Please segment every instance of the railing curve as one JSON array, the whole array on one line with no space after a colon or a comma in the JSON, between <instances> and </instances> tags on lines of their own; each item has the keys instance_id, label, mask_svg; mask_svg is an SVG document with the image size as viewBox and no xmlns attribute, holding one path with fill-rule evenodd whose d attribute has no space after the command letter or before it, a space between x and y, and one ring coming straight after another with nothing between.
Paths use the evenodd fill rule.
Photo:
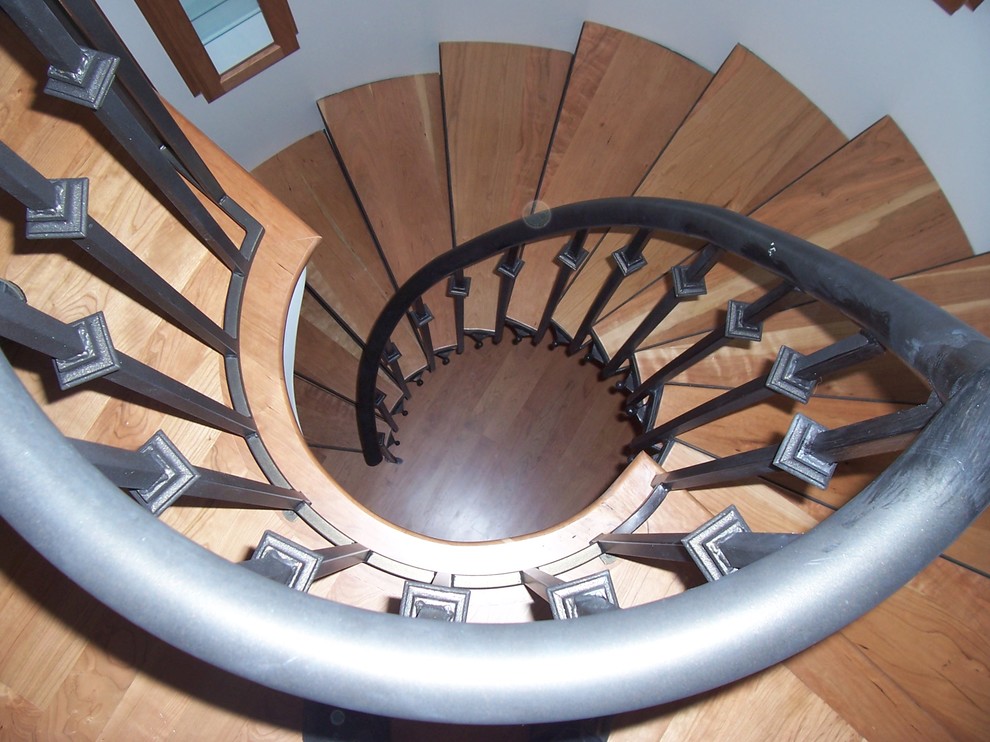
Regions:
<instances>
[{"instance_id":1,"label":"railing curve","mask_svg":"<svg viewBox=\"0 0 990 742\"><path fill-rule=\"evenodd\" d=\"M702 240L741 257L777 275L800 290L838 309L926 380L941 400L949 397L954 387L971 373L990 365L989 340L943 310L859 265L794 236L719 207L668 199L628 197L592 200L553 208L539 221L524 219L493 229L428 262L397 290L377 319L368 338L359 364L356 406L357 424L365 462L376 466L383 458L377 439L374 404L377 367L393 332L410 306L432 286L467 267L528 243L583 230L618 228L669 232Z\"/></svg>"},{"instance_id":2,"label":"railing curve","mask_svg":"<svg viewBox=\"0 0 990 742\"><path fill-rule=\"evenodd\" d=\"M404 308L402 303L428 286L434 273L447 273L511 245L590 225L623 224L676 231L708 240L753 259L813 295L836 304L928 380L946 403L914 443L890 468L836 514L787 547L723 579L655 603L578 620L509 625L451 624L369 612L292 591L216 557L178 534L129 501L70 446L23 389L6 363L0 363L0 393L6 401L4 426L0 426L0 515L60 570L113 609L164 640L208 662L271 687L311 699L389 716L453 722L526 723L604 715L663 703L725 684L781 661L846 625L887 597L947 547L990 502L990 469L984 456L990 433L990 342L943 311L875 275L807 243L720 209L670 201L617 199L560 207L542 231L520 222L492 231L421 270L399 293L376 327L376 338Z\"/></svg>"}]
</instances>

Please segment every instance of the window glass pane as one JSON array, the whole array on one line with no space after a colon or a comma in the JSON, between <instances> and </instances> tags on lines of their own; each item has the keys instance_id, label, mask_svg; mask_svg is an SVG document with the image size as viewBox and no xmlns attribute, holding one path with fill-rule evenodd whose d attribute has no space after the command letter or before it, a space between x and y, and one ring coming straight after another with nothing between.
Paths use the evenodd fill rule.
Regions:
<instances>
[{"instance_id":1,"label":"window glass pane","mask_svg":"<svg viewBox=\"0 0 990 742\"><path fill-rule=\"evenodd\" d=\"M257 0L180 0L184 9L218 72L223 73L274 42Z\"/></svg>"}]
</instances>

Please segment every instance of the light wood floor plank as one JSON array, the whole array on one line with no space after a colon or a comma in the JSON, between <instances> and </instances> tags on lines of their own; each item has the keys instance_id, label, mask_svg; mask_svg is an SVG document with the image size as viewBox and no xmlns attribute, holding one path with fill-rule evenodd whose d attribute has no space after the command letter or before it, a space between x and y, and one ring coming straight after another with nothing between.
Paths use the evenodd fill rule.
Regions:
<instances>
[{"instance_id":1,"label":"light wood floor plank","mask_svg":"<svg viewBox=\"0 0 990 742\"><path fill-rule=\"evenodd\" d=\"M583 27L538 198L551 207L594 198L631 195L712 78L710 73L695 63L663 47L628 33L587 21ZM527 264L518 278L508 316L535 329L539 321L557 269L553 259L563 244L562 240L535 242L527 251ZM647 91L662 91L661 95L643 95Z\"/></svg>"},{"instance_id":2,"label":"light wood floor plank","mask_svg":"<svg viewBox=\"0 0 990 742\"><path fill-rule=\"evenodd\" d=\"M399 286L432 258L451 249L452 240L440 81L437 74L396 78L358 87L321 99L318 105L397 282ZM456 344L452 301L445 296L445 282L426 293L424 300L436 318L430 325L435 349Z\"/></svg>"},{"instance_id":3,"label":"light wood floor plank","mask_svg":"<svg viewBox=\"0 0 990 742\"><path fill-rule=\"evenodd\" d=\"M570 54L553 50L507 44L473 43L442 43L440 51L455 241L458 245L493 228L522 217L535 198L571 60ZM499 258L493 258L466 271L472 282L470 295L465 303L465 324L467 328L493 330L497 309L499 278L494 272Z\"/></svg>"}]
</instances>

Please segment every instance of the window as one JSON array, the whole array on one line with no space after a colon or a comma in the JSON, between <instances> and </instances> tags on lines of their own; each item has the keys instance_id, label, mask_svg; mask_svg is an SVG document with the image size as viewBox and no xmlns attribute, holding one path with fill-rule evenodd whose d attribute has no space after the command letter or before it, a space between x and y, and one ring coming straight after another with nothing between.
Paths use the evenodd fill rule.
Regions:
<instances>
[{"instance_id":1,"label":"window","mask_svg":"<svg viewBox=\"0 0 990 742\"><path fill-rule=\"evenodd\" d=\"M149 23L193 95L203 95L207 101L212 101L298 49L297 31L287 0L136 0L137 5Z\"/></svg>"}]
</instances>

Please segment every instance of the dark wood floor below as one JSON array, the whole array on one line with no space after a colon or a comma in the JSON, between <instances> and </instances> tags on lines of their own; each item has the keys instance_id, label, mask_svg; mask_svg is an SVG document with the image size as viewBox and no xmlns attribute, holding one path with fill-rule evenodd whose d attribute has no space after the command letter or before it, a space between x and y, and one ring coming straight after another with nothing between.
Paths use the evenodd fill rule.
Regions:
<instances>
[{"instance_id":1,"label":"dark wood floor below","mask_svg":"<svg viewBox=\"0 0 990 742\"><path fill-rule=\"evenodd\" d=\"M623 448L635 434L632 425L620 414L623 397L613 391L614 381L600 382L595 366L580 364L580 356L568 356L563 348L504 342L494 347L489 341L481 350L469 345L464 353L425 377L424 386L413 386L408 416L398 417L400 445L394 450L404 463L367 468L359 454L330 451L316 451L331 475L361 503L397 525L433 537L464 542L513 537L552 526L576 514L600 496L626 464Z\"/></svg>"}]
</instances>

